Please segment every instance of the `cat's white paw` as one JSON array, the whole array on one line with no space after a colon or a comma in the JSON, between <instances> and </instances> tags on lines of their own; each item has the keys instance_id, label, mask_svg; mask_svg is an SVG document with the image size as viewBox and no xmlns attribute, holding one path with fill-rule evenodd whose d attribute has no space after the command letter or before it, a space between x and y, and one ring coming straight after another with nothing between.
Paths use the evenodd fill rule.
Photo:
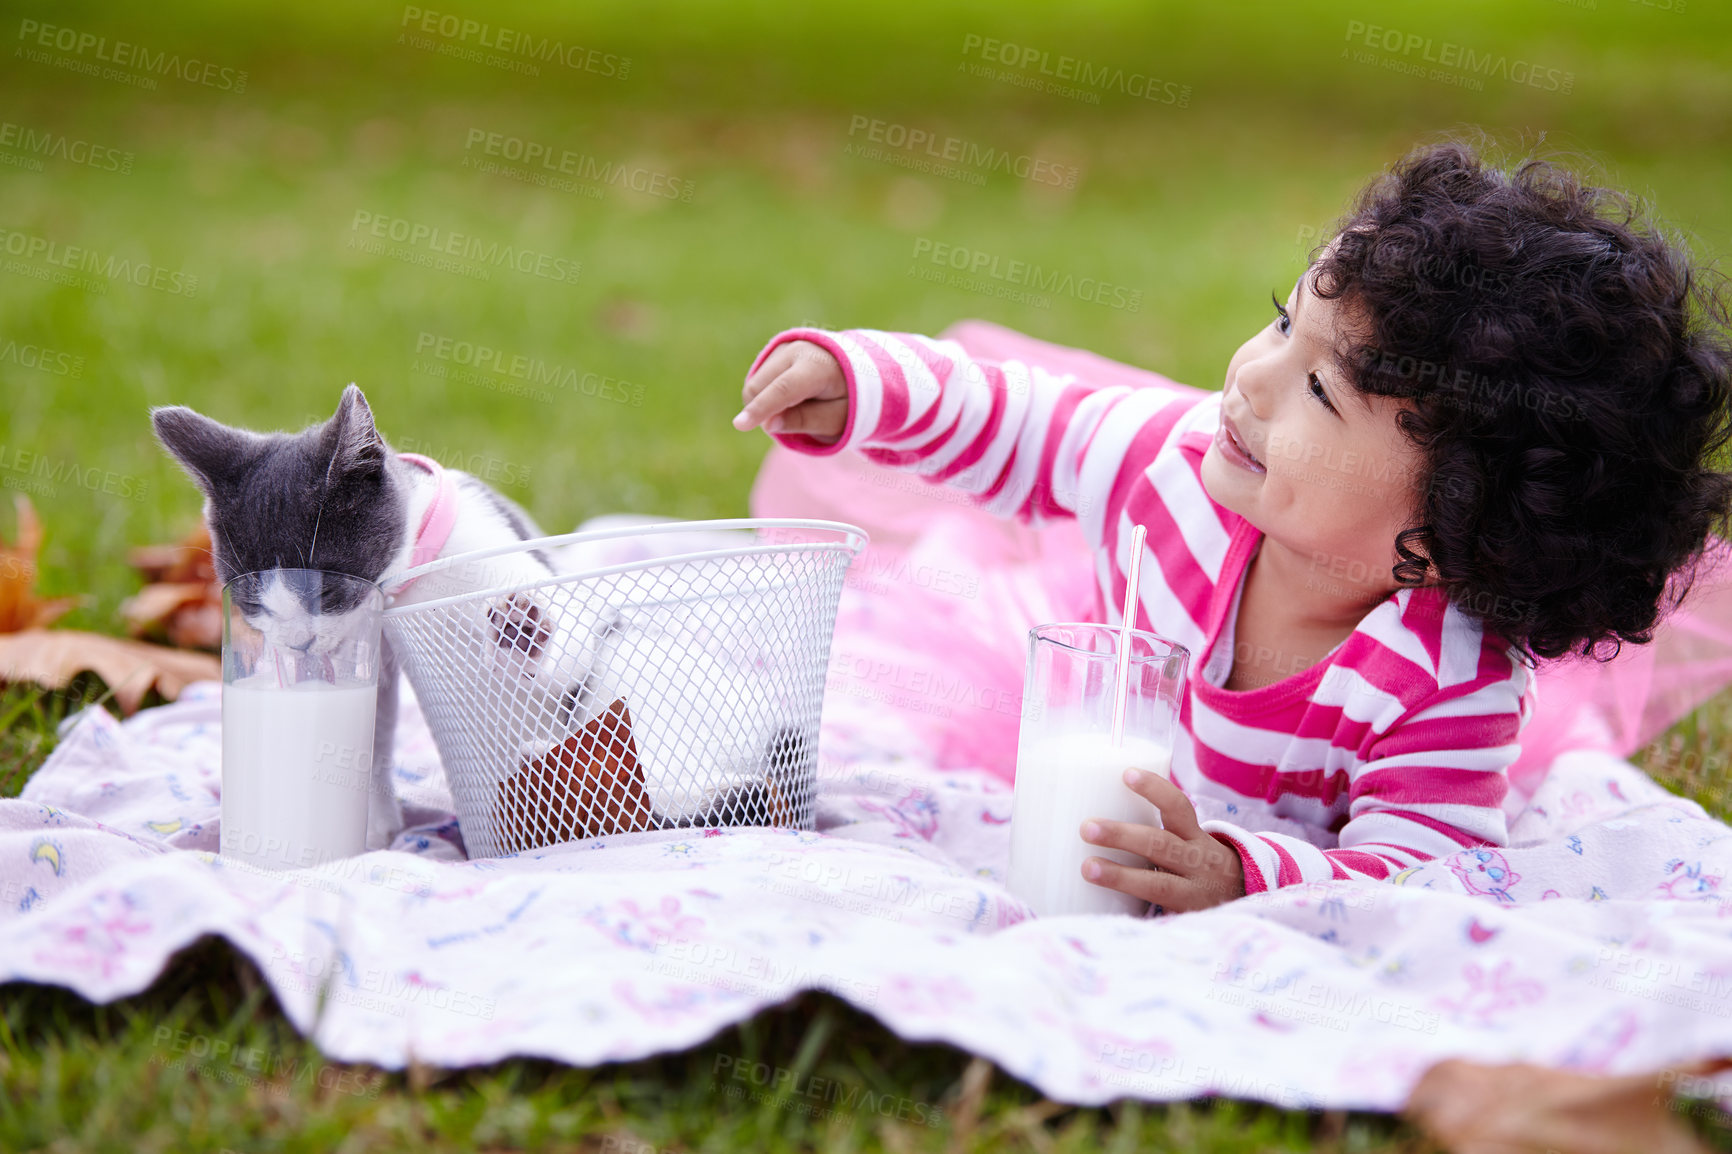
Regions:
<instances>
[{"instance_id":1,"label":"cat's white paw","mask_svg":"<svg viewBox=\"0 0 1732 1154\"><path fill-rule=\"evenodd\" d=\"M539 664L554 633L549 610L533 592L526 591L498 601L488 606L487 615L493 643L501 654L531 668Z\"/></svg>"}]
</instances>

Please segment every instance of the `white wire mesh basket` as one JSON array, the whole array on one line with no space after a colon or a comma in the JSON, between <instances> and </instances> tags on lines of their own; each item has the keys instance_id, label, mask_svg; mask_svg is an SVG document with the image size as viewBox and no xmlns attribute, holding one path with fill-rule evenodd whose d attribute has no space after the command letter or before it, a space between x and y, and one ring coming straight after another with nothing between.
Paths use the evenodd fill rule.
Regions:
<instances>
[{"instance_id":1,"label":"white wire mesh basket","mask_svg":"<svg viewBox=\"0 0 1732 1154\"><path fill-rule=\"evenodd\" d=\"M593 836L686 826L756 825L810 829L816 792L817 742L831 641L846 571L868 539L862 529L836 522L785 518L634 524L539 539L435 561L385 578L384 630L421 704L449 779L469 857L493 857Z\"/></svg>"}]
</instances>

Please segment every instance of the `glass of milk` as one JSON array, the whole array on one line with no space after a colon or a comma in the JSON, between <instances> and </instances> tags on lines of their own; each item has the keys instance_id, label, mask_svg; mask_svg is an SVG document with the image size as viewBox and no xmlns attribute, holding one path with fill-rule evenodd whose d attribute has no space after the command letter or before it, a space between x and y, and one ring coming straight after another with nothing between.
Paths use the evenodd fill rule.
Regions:
<instances>
[{"instance_id":1,"label":"glass of milk","mask_svg":"<svg viewBox=\"0 0 1732 1154\"><path fill-rule=\"evenodd\" d=\"M240 575L224 587L222 730L221 856L268 869L309 868L365 851L380 648L383 595L376 584L350 575L309 569L278 569Z\"/></svg>"},{"instance_id":2,"label":"glass of milk","mask_svg":"<svg viewBox=\"0 0 1732 1154\"><path fill-rule=\"evenodd\" d=\"M1079 828L1089 817L1162 826L1158 809L1123 783L1123 771L1132 767L1168 776L1189 654L1184 647L1147 631L1131 630L1129 684L1122 744L1115 746L1112 738L1120 628L1095 624L1050 624L1031 629L1014 789L1008 888L1042 916L1093 913L1147 914L1148 903L1084 879L1080 867L1093 855L1143 869L1150 864L1140 856L1083 842Z\"/></svg>"}]
</instances>

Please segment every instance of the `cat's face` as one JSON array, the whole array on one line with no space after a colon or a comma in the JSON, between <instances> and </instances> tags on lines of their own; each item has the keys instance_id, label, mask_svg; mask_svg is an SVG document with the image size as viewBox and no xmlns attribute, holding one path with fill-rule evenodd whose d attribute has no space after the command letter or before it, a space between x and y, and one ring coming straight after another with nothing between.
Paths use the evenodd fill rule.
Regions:
<instances>
[{"instance_id":1,"label":"cat's face","mask_svg":"<svg viewBox=\"0 0 1732 1154\"><path fill-rule=\"evenodd\" d=\"M310 655L328 655L340 645L349 616L374 604L365 587L353 582L324 582L295 570L326 570L375 582L401 553L407 536L407 498L361 390L350 384L331 419L298 433L258 433L226 426L181 406L158 408L151 415L158 441L180 462L204 492L217 578L226 584L241 574L282 570L259 582L246 582L232 589L236 606L246 621L277 645Z\"/></svg>"}]
</instances>

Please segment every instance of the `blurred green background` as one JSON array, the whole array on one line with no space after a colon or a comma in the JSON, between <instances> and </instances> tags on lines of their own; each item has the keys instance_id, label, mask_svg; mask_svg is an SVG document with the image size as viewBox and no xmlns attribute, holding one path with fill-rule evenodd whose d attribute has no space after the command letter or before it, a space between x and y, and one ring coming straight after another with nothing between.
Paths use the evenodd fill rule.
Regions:
<instances>
[{"instance_id":1,"label":"blurred green background","mask_svg":"<svg viewBox=\"0 0 1732 1154\"><path fill-rule=\"evenodd\" d=\"M740 515L766 438L730 429L745 367L770 335L795 323L932 331L974 315L1217 388L1231 350L1267 320L1269 290L1287 286L1357 188L1416 142L1449 131L1485 132L1512 155L1538 147L1645 198L1707 258L1732 245L1732 13L1701 0L1503 0L1474 3L874 3L238 4L209 1L163 7L75 4L7 7L0 111L0 484L30 492L47 526L42 589L90 596L67 624L106 630L138 580L124 565L125 546L177 537L196 521L199 497L149 437L147 407L178 402L255 429L298 428L328 414L347 381L365 388L387 438L488 476L554 532L617 509L693 517ZM1140 292L1135 311L1062 295L1035 301L909 275L918 244L950 245ZM437 269L429 242L367 246L356 219L405 222L561 270L581 266L574 283L473 259ZM515 396L510 372L456 372L461 341L544 364L568 384ZM570 159L563 189L484 169L529 144ZM914 171L893 127L959 140L960 173ZM1088 67L1067 93L1038 87L1064 56ZM1065 176L1054 184L991 163L999 153ZM54 283L60 261L92 262L76 284ZM534 54L547 41L564 49L566 63Z\"/></svg>"}]
</instances>

